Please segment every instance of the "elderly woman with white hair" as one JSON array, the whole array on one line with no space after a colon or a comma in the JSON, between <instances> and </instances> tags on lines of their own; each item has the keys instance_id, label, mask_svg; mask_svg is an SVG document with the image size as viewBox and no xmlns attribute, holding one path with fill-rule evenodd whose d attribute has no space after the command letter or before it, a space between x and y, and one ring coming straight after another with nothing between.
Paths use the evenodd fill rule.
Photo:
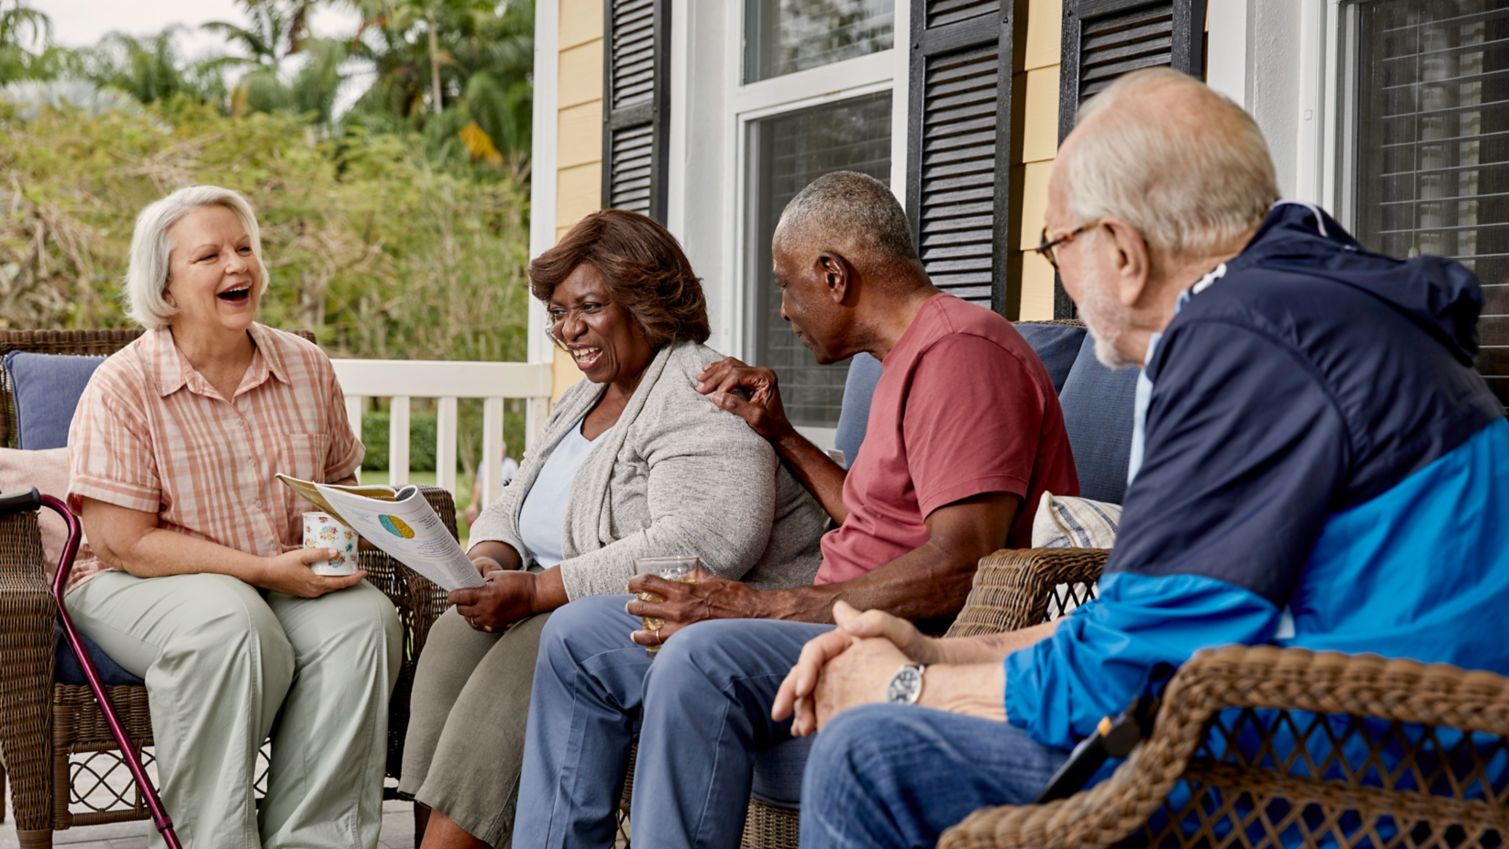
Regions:
<instances>
[{"instance_id":1,"label":"elderly woman with white hair","mask_svg":"<svg viewBox=\"0 0 1509 849\"><path fill-rule=\"evenodd\" d=\"M331 363L314 344L254 321L267 280L256 219L247 201L233 190L195 185L148 205L137 219L125 289L130 314L147 332L101 364L84 393L71 425L69 502L82 518L94 555L80 559L69 585L69 609L83 630L121 665L146 680L162 795L185 847L375 847L380 827L388 697L398 669L400 634L394 607L360 574L325 578L309 568L330 552L300 549L302 505L274 474L331 482L352 481L364 449L351 432ZM270 734L273 742L267 792L259 811L253 793L258 748Z\"/></svg>"}]
</instances>

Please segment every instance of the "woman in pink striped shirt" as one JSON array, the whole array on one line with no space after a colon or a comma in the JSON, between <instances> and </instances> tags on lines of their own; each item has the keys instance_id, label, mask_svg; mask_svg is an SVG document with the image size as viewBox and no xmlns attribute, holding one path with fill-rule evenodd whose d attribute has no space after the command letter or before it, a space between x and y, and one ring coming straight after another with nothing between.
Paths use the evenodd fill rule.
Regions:
<instances>
[{"instance_id":1,"label":"woman in pink striped shirt","mask_svg":"<svg viewBox=\"0 0 1509 849\"><path fill-rule=\"evenodd\" d=\"M267 280L256 218L243 196L225 189L199 185L175 192L143 209L136 223L125 293L131 315L147 332L99 366L83 395L70 429L70 502L81 515L96 558L79 563L68 607L84 631L118 662L147 682L163 799L186 847L376 847L380 823L388 697L398 669L400 633L393 605L361 575L323 578L308 568L328 552L301 549L301 502L273 477L278 471L317 481L352 481L364 450L349 428L340 388L328 359L314 344L254 321ZM267 792L259 811L252 792L258 747L270 735L273 739Z\"/></svg>"}]
</instances>

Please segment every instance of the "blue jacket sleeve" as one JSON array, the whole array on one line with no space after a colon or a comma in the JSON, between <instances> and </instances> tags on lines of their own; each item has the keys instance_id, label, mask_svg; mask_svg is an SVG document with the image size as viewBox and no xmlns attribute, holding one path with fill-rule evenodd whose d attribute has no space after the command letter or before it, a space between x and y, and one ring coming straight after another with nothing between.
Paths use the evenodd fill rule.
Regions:
<instances>
[{"instance_id":1,"label":"blue jacket sleeve","mask_svg":"<svg viewBox=\"0 0 1509 849\"><path fill-rule=\"evenodd\" d=\"M1101 717L1120 712L1142 691L1155 664L1179 665L1200 649L1221 644L1269 642L1346 477L1348 434L1334 402L1314 371L1293 349L1257 328L1223 318L1182 322L1176 317L1148 365L1154 387L1147 415L1144 464L1128 490L1121 528L1097 599L1064 620L1052 637L1007 658L1007 717L1043 744L1067 747L1090 733Z\"/></svg>"}]
</instances>

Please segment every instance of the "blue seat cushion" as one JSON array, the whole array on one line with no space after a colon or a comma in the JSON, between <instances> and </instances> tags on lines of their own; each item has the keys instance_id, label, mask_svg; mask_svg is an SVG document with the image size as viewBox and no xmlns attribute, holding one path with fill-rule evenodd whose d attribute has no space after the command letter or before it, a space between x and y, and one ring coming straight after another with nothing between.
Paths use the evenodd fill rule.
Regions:
<instances>
[{"instance_id":1,"label":"blue seat cushion","mask_svg":"<svg viewBox=\"0 0 1509 849\"><path fill-rule=\"evenodd\" d=\"M859 353L852 358L848 369L835 436L835 447L844 454L844 465L850 468L854 464L864 438L874 389L881 375L882 369L880 361L868 353Z\"/></svg>"},{"instance_id":2,"label":"blue seat cushion","mask_svg":"<svg viewBox=\"0 0 1509 849\"><path fill-rule=\"evenodd\" d=\"M1094 338L1085 333L1080 349L1059 396L1083 497L1121 505L1124 499L1133 425L1135 388L1139 372L1136 368L1108 369L1094 357Z\"/></svg>"},{"instance_id":3,"label":"blue seat cushion","mask_svg":"<svg viewBox=\"0 0 1509 849\"><path fill-rule=\"evenodd\" d=\"M1045 323L1023 322L1015 325L1017 330L1034 350L1047 369L1056 392L1062 392L1066 380L1079 354L1086 335L1085 327L1080 326Z\"/></svg>"},{"instance_id":4,"label":"blue seat cushion","mask_svg":"<svg viewBox=\"0 0 1509 849\"><path fill-rule=\"evenodd\" d=\"M20 351L6 353L0 366L4 368L14 403L16 416L16 447L31 450L41 450L65 447L72 417L87 382L104 357L45 354Z\"/></svg>"},{"instance_id":5,"label":"blue seat cushion","mask_svg":"<svg viewBox=\"0 0 1509 849\"><path fill-rule=\"evenodd\" d=\"M775 806L793 809L799 808L803 771L815 737L810 736L793 738L756 754L750 793L759 799Z\"/></svg>"},{"instance_id":6,"label":"blue seat cushion","mask_svg":"<svg viewBox=\"0 0 1509 849\"><path fill-rule=\"evenodd\" d=\"M103 683L107 685L143 685L144 681L122 667L86 635L80 630L80 639ZM55 654L54 681L60 684L84 685L88 683L80 663L71 650L60 623L55 628Z\"/></svg>"}]
</instances>

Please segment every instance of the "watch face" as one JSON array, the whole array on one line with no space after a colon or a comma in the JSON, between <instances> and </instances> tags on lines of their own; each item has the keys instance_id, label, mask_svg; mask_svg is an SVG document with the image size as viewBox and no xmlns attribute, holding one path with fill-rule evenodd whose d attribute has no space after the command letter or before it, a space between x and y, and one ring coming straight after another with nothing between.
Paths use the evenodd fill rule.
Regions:
<instances>
[{"instance_id":1,"label":"watch face","mask_svg":"<svg viewBox=\"0 0 1509 849\"><path fill-rule=\"evenodd\" d=\"M905 666L895 674L888 685L887 694L887 699L889 703L911 704L916 702L921 688L921 672L915 666Z\"/></svg>"}]
</instances>

